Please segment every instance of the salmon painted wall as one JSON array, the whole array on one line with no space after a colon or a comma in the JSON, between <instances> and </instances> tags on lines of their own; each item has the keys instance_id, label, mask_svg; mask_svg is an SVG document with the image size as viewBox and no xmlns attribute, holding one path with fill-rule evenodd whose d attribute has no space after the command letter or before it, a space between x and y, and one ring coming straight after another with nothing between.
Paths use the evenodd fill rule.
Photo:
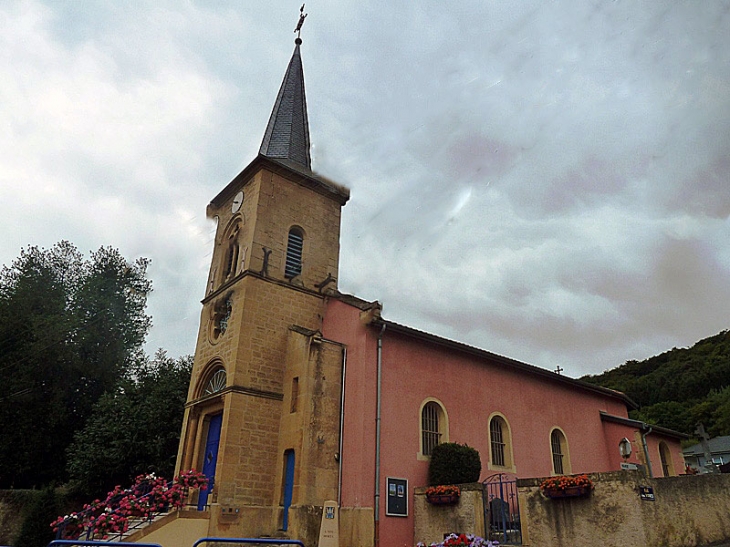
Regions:
<instances>
[{"instance_id":1,"label":"salmon painted wall","mask_svg":"<svg viewBox=\"0 0 730 547\"><path fill-rule=\"evenodd\" d=\"M620 464L624 461L619 452L619 444L623 438L627 438L631 443L631 456L626 460L628 463L641 464L641 459L640 455L643 451L640 440L636 437L637 429L621 424L608 422L603 423L607 448L612 470L620 469Z\"/></svg>"},{"instance_id":2,"label":"salmon painted wall","mask_svg":"<svg viewBox=\"0 0 730 547\"><path fill-rule=\"evenodd\" d=\"M647 435L647 446L652 465L653 476L659 478L666 476L663 472L659 447L660 443L664 441L669 452L669 468L670 466L669 476L684 474L685 470L684 458L681 449L681 445L676 440L671 438L653 434Z\"/></svg>"},{"instance_id":3,"label":"salmon painted wall","mask_svg":"<svg viewBox=\"0 0 730 547\"><path fill-rule=\"evenodd\" d=\"M374 497L376 418L375 406L377 382L376 352L377 332L365 327L360 319L360 310L333 298L328 303L322 330L325 338L346 343L345 392L343 434L343 448L341 456L342 474L341 507L374 507Z\"/></svg>"},{"instance_id":4,"label":"salmon painted wall","mask_svg":"<svg viewBox=\"0 0 730 547\"><path fill-rule=\"evenodd\" d=\"M552 458L550 434L554 427L560 427L568 442L570 466L565 472L607 471L611 468L599 410L626 416L625 404L615 399L570 388L467 355L457 353L398 334L389 335L386 329L383 340L383 381L381 456L381 477L408 477L410 488L427 485L428 460L419 457L420 411L426 398L434 398L441 402L448 417L448 441L468 444L479 451L482 461L482 481L491 474L507 471L522 477L548 476L552 474ZM512 443L513 464L504 469L490 465L489 417L495 413L501 414L509 425ZM412 525L390 517L382 517L381 534L396 541L393 546L412 541Z\"/></svg>"},{"instance_id":5,"label":"salmon painted wall","mask_svg":"<svg viewBox=\"0 0 730 547\"><path fill-rule=\"evenodd\" d=\"M634 439L628 428L601 422L600 411L627 418L627 408L620 399L517 370L500 362L448 348L386 329L383 335L382 383L380 539L383 546L414 545L412 509L414 487L427 485L428 459L420 455L420 411L426 399L435 399L444 407L448 422L448 441L468 444L479 451L482 462L481 480L495 473L505 472L526 478L552 475L551 430L559 426L567 440L570 466L565 473L599 472L619 469L618 441L625 436ZM333 298L328 304L323 324L323 336L347 345L346 393L342 461L342 507L374 507L374 486L378 328L366 325L360 318L361 310ZM508 470L490 465L489 418L495 413L502 415L510 427L513 461ZM385 516L387 477L408 479L409 518ZM658 445L650 448L653 460L658 451Z\"/></svg>"}]
</instances>

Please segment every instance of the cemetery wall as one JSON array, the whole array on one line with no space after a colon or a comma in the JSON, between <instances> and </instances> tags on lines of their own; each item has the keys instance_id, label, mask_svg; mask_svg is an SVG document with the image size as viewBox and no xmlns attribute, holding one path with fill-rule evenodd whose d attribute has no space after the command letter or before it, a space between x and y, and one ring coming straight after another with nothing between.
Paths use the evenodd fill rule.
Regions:
<instances>
[{"instance_id":1,"label":"cemetery wall","mask_svg":"<svg viewBox=\"0 0 730 547\"><path fill-rule=\"evenodd\" d=\"M644 477L640 471L619 471L590 475L596 487L589 496L573 498L547 499L539 490L540 479L518 479L523 540L524 546L559 546L603 547L607 545L640 545L648 547L695 547L730 539L730 475L706 475L684 476L650 479ZM640 486L653 488L654 501L642 500L639 491Z\"/></svg>"}]
</instances>

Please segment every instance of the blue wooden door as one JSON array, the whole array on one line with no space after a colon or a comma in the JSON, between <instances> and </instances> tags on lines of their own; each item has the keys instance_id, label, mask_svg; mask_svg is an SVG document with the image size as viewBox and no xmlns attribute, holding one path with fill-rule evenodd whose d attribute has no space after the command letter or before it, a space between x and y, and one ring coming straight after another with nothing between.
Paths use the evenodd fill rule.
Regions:
<instances>
[{"instance_id":1,"label":"blue wooden door","mask_svg":"<svg viewBox=\"0 0 730 547\"><path fill-rule=\"evenodd\" d=\"M222 420L222 414L218 414L211 417L209 425L204 455L204 459L202 472L209 480L208 489L199 491L198 510L204 510L208 502L208 497L214 486L215 473L217 460Z\"/></svg>"},{"instance_id":2,"label":"blue wooden door","mask_svg":"<svg viewBox=\"0 0 730 547\"><path fill-rule=\"evenodd\" d=\"M285 461L284 462L285 473L283 495L283 515L282 530L288 530L288 511L292 502L294 477L295 455L293 450L287 450L284 454Z\"/></svg>"}]
</instances>

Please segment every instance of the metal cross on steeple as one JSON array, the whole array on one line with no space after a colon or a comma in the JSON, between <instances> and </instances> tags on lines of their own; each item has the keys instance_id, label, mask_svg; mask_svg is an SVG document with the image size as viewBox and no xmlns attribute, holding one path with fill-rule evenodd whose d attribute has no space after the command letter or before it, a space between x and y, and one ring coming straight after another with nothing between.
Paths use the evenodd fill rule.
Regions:
<instances>
[{"instance_id":1,"label":"metal cross on steeple","mask_svg":"<svg viewBox=\"0 0 730 547\"><path fill-rule=\"evenodd\" d=\"M295 32L297 33L297 37L299 40L300 36L301 28L304 22L304 21L308 14L305 14L304 11L305 4L302 4L301 8L300 9L300 15L298 23L294 31Z\"/></svg>"}]
</instances>

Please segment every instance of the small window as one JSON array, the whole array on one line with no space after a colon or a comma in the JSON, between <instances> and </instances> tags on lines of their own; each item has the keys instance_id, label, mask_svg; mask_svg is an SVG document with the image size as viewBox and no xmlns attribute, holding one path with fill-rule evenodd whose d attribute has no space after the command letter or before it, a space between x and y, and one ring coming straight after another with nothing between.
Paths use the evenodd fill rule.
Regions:
<instances>
[{"instance_id":1,"label":"small window","mask_svg":"<svg viewBox=\"0 0 730 547\"><path fill-rule=\"evenodd\" d=\"M669 477L675 475L673 468L672 462L671 453L668 446L666 442L662 441L659 444L659 452L662 469L663 477ZM723 461L720 459L720 463ZM714 463L714 457L713 460Z\"/></svg>"},{"instance_id":2,"label":"small window","mask_svg":"<svg viewBox=\"0 0 730 547\"><path fill-rule=\"evenodd\" d=\"M223 239L224 251L221 262L220 269L222 277L221 283L225 282L234 277L239 272L240 256L239 234L241 227L241 221L238 217L226 228L225 235Z\"/></svg>"},{"instance_id":3,"label":"small window","mask_svg":"<svg viewBox=\"0 0 730 547\"><path fill-rule=\"evenodd\" d=\"M285 276L287 279L291 279L301 274L302 266L303 242L304 237L302 231L298 228L294 227L289 231L285 267Z\"/></svg>"},{"instance_id":4,"label":"small window","mask_svg":"<svg viewBox=\"0 0 730 547\"><path fill-rule=\"evenodd\" d=\"M227 253L225 271L225 277L229 278L235 275L238 264L239 247L237 241L231 241Z\"/></svg>"},{"instance_id":5,"label":"small window","mask_svg":"<svg viewBox=\"0 0 730 547\"><path fill-rule=\"evenodd\" d=\"M295 376L292 380L291 398L290 409L290 413L294 413L297 412L298 401L299 387L299 378Z\"/></svg>"},{"instance_id":6,"label":"small window","mask_svg":"<svg viewBox=\"0 0 730 547\"><path fill-rule=\"evenodd\" d=\"M437 402L431 401L424 405L421 414L421 452L423 456L430 456L435 446L445 441L443 433L445 426L445 421L442 408Z\"/></svg>"},{"instance_id":7,"label":"small window","mask_svg":"<svg viewBox=\"0 0 730 547\"><path fill-rule=\"evenodd\" d=\"M550 438L552 458L553 468L553 472L557 475L567 474L571 473L568 452L567 442L565 437L561 430L556 428L551 433Z\"/></svg>"}]
</instances>

